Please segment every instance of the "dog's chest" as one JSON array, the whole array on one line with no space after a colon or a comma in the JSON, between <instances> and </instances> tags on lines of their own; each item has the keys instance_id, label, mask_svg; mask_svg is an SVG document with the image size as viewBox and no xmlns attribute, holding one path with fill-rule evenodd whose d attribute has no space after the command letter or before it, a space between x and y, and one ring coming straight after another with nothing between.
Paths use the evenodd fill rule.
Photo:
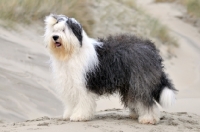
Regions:
<instances>
[{"instance_id":1,"label":"dog's chest","mask_svg":"<svg viewBox=\"0 0 200 132\"><path fill-rule=\"evenodd\" d=\"M84 83L84 76L83 69L80 67L75 66L75 67L72 65L65 65L67 66L63 66L57 70L58 74L57 76L59 77L57 77L60 81L60 79L63 80L64 85L67 85L69 87L74 87L75 85L79 85Z\"/></svg>"}]
</instances>

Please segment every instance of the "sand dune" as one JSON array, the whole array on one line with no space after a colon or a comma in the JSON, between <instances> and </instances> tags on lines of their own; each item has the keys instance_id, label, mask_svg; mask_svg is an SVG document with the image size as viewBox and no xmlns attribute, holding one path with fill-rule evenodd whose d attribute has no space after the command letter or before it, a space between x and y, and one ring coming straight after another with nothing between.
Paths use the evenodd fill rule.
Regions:
<instances>
[{"instance_id":1,"label":"sand dune","mask_svg":"<svg viewBox=\"0 0 200 132\"><path fill-rule=\"evenodd\" d=\"M4 29L0 29L0 45L1 49L0 56L0 103L1 101L0 110L0 119L8 121L18 121L46 115L54 115L61 114L62 110L62 106L59 100L55 97L51 91L51 85L49 84L50 80L49 73L48 58L44 48L42 44L42 37L33 32L30 36L25 32L21 29L20 32L11 32ZM30 38L34 35L38 37L34 38ZM37 39L39 39L41 43L37 43Z\"/></svg>"}]
</instances>

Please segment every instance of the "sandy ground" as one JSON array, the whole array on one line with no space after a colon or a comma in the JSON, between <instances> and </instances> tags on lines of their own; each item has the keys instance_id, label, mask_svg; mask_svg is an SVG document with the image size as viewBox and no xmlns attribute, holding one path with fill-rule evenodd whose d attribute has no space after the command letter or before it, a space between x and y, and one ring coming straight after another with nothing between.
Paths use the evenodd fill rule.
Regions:
<instances>
[{"instance_id":1,"label":"sandy ground","mask_svg":"<svg viewBox=\"0 0 200 132\"><path fill-rule=\"evenodd\" d=\"M0 127L0 131L5 132L35 132L33 131L42 132L58 132L56 131L63 132L98 132L152 132L178 132L176 131L185 132L194 131L199 132L200 128L199 124L200 124L199 116L193 114L189 114L185 112L175 113L162 113L161 122L157 125L144 125L140 124L135 120L130 119L127 114L128 112L123 110L117 109L109 109L111 110L102 111L97 113L95 119L91 121L87 122L73 122L65 121L61 118L50 118L46 116L44 117L38 118L31 120L27 120L23 122L6 124L8 123L1 124Z\"/></svg>"},{"instance_id":2,"label":"sandy ground","mask_svg":"<svg viewBox=\"0 0 200 132\"><path fill-rule=\"evenodd\" d=\"M166 69L179 91L176 104L166 112L162 112L161 120L158 125L142 125L128 117L128 111L123 109L119 102L117 95L109 98L103 98L97 101L97 111L95 119L93 121L85 122L76 122L62 121L61 116L63 111L61 102L56 98L51 81L50 72L48 64L48 56L42 43L43 38L37 34L42 34L42 31L30 30L37 27L20 27L20 32L7 30L0 27L0 47L1 45L0 59L0 132L24 132L29 131L48 132L61 131L59 132L70 131L109 132L129 132L133 131L140 132L148 131L153 132L165 132L170 131L174 132L179 131L200 131L200 35L197 30L193 26L178 19L177 16L183 15L180 10L169 4L155 4L150 0L138 0L138 4L145 9L148 13L157 18L164 24L168 26L172 35L177 38L180 44L179 48L173 49L176 57L165 61ZM161 47L161 52L164 47Z\"/></svg>"}]
</instances>

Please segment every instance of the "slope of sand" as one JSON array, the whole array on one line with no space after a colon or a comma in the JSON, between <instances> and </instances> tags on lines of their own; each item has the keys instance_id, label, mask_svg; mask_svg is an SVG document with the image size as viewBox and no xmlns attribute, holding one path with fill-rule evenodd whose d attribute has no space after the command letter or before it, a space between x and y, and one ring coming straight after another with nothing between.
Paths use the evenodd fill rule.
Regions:
<instances>
[{"instance_id":1,"label":"slope of sand","mask_svg":"<svg viewBox=\"0 0 200 132\"><path fill-rule=\"evenodd\" d=\"M57 115L62 113L62 106L60 102L53 94L51 87L49 73L48 58L43 45L42 44L42 36L39 36L36 32L32 31L30 26L25 28L20 28L16 32L6 30L2 28L0 30L0 45L1 49L0 56L0 120L13 121L20 121L33 118L40 116Z\"/></svg>"},{"instance_id":2,"label":"slope of sand","mask_svg":"<svg viewBox=\"0 0 200 132\"><path fill-rule=\"evenodd\" d=\"M82 131L87 131L91 132L95 131L104 132L129 132L133 131L142 132L146 131L155 132L166 132L170 131L174 132L179 131L200 131L200 49L200 36L196 29L190 25L181 21L176 17L183 14L171 4L155 4L148 0L137 1L145 10L165 24L169 26L172 35L173 35L179 40L180 46L174 50L176 57L165 61L166 69L179 91L177 102L169 111L174 113L170 113L162 112L161 120L158 125L142 125L128 117L128 111L119 109L122 108L116 95L108 99L107 98L103 98L97 101L97 112L94 120L87 122L75 122L63 121L61 117L63 109L60 101L56 98L51 81L50 72L48 64L48 56L42 43L43 42L42 33L41 31L31 30L37 28L36 26L30 27L20 28L20 32L14 31L16 32L10 31L0 28L0 47L1 45L0 59L0 131L5 132L24 132L29 131L48 132L61 131L59 132L71 131L75 132Z\"/></svg>"}]
</instances>

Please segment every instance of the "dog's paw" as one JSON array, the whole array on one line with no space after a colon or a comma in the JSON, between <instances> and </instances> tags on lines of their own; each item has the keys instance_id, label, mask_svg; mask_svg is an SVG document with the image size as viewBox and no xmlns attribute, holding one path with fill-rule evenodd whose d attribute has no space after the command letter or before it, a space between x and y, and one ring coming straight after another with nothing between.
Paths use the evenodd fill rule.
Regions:
<instances>
[{"instance_id":1,"label":"dog's paw","mask_svg":"<svg viewBox=\"0 0 200 132\"><path fill-rule=\"evenodd\" d=\"M75 122L85 122L90 120L94 117L92 116L81 116L73 115L70 117L70 121Z\"/></svg>"},{"instance_id":2,"label":"dog's paw","mask_svg":"<svg viewBox=\"0 0 200 132\"><path fill-rule=\"evenodd\" d=\"M138 115L136 114L131 113L130 115L129 113L129 117L132 119L137 119L138 117Z\"/></svg>"},{"instance_id":3,"label":"dog's paw","mask_svg":"<svg viewBox=\"0 0 200 132\"><path fill-rule=\"evenodd\" d=\"M129 113L129 117L133 119L137 119L138 118L138 114L134 111L130 111Z\"/></svg>"},{"instance_id":4,"label":"dog's paw","mask_svg":"<svg viewBox=\"0 0 200 132\"><path fill-rule=\"evenodd\" d=\"M63 119L66 121L70 120L70 117L66 116L63 115Z\"/></svg>"},{"instance_id":5,"label":"dog's paw","mask_svg":"<svg viewBox=\"0 0 200 132\"><path fill-rule=\"evenodd\" d=\"M160 119L158 118L156 118L150 115L144 115L146 116L142 116L138 118L139 123L144 124L150 124L154 125L158 123Z\"/></svg>"},{"instance_id":6,"label":"dog's paw","mask_svg":"<svg viewBox=\"0 0 200 132\"><path fill-rule=\"evenodd\" d=\"M71 113L70 113L67 111L65 111L63 115L63 119L66 120L70 120Z\"/></svg>"}]
</instances>

